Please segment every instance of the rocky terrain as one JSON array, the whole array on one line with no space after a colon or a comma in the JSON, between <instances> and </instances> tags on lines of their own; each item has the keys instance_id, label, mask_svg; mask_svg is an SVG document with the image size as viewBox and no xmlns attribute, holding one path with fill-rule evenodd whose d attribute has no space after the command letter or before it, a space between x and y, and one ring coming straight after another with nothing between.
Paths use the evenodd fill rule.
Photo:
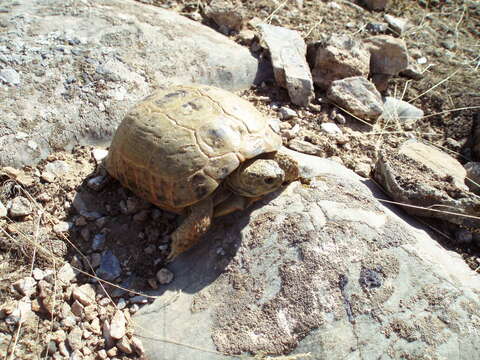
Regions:
<instances>
[{"instance_id":1,"label":"rocky terrain","mask_svg":"<svg viewBox=\"0 0 480 360\"><path fill-rule=\"evenodd\" d=\"M156 1L20 1L0 7L0 304L0 351L8 359L122 359L133 358L172 359L251 358L334 359L352 356L360 358L473 359L480 349L480 279L480 82L479 69L480 7L476 1L297 1ZM194 81L219 86L236 92L269 117L288 148L297 152L305 173L313 182L307 186L295 183L246 212L218 219L203 244L171 264L165 264L171 234L181 219L155 207L125 189L107 175L101 165L114 129L130 106L162 84Z\"/></svg>"}]
</instances>

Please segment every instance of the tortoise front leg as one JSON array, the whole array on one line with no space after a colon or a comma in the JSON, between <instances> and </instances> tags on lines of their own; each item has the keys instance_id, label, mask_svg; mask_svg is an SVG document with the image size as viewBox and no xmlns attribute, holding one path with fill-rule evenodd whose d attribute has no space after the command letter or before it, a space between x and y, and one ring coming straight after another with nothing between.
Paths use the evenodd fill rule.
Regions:
<instances>
[{"instance_id":1,"label":"tortoise front leg","mask_svg":"<svg viewBox=\"0 0 480 360\"><path fill-rule=\"evenodd\" d=\"M177 256L190 248L197 243L210 227L213 215L213 201L211 195L205 199L193 205L189 209L189 214L183 222L172 234L171 251L167 258L167 261L171 261Z\"/></svg>"}]
</instances>

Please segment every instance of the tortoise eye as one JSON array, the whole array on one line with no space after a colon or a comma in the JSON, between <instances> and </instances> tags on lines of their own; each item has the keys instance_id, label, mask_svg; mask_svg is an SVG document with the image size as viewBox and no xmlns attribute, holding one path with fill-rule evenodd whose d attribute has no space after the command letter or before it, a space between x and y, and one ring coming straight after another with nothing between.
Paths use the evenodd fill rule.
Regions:
<instances>
[{"instance_id":1,"label":"tortoise eye","mask_svg":"<svg viewBox=\"0 0 480 360\"><path fill-rule=\"evenodd\" d=\"M275 180L275 178L271 177L266 178L264 181L266 184L273 184Z\"/></svg>"}]
</instances>

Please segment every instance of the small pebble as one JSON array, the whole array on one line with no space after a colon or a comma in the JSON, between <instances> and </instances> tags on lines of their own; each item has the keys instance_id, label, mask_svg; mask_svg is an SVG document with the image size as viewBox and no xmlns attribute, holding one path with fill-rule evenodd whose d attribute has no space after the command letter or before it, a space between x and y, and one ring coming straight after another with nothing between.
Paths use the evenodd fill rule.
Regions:
<instances>
[{"instance_id":1,"label":"small pebble","mask_svg":"<svg viewBox=\"0 0 480 360\"><path fill-rule=\"evenodd\" d=\"M127 354L131 354L132 352L132 347L127 337L125 336L118 341L116 345L119 350Z\"/></svg>"},{"instance_id":2,"label":"small pebble","mask_svg":"<svg viewBox=\"0 0 480 360\"><path fill-rule=\"evenodd\" d=\"M94 304L95 300L95 296L96 292L95 287L91 284L87 283L73 289L72 296L75 300L79 300L78 301L85 306L86 306Z\"/></svg>"},{"instance_id":3,"label":"small pebble","mask_svg":"<svg viewBox=\"0 0 480 360\"><path fill-rule=\"evenodd\" d=\"M79 227L85 226L87 223L86 219L84 218L86 217L80 216L75 219L75 225Z\"/></svg>"},{"instance_id":4,"label":"small pebble","mask_svg":"<svg viewBox=\"0 0 480 360\"><path fill-rule=\"evenodd\" d=\"M163 268L159 270L156 275L157 279L161 285L169 284L169 283L173 281L174 275L171 271L166 268Z\"/></svg>"},{"instance_id":5,"label":"small pebble","mask_svg":"<svg viewBox=\"0 0 480 360\"><path fill-rule=\"evenodd\" d=\"M70 229L72 228L72 223L64 221L60 221L58 224L54 225L53 230L54 232L58 234L66 232Z\"/></svg>"},{"instance_id":6,"label":"small pebble","mask_svg":"<svg viewBox=\"0 0 480 360\"><path fill-rule=\"evenodd\" d=\"M287 120L298 116L297 112L287 107L281 107L279 110L280 115L282 120Z\"/></svg>"},{"instance_id":7,"label":"small pebble","mask_svg":"<svg viewBox=\"0 0 480 360\"><path fill-rule=\"evenodd\" d=\"M97 354L98 358L103 360L108 358L108 356L106 350L102 349L97 352Z\"/></svg>"},{"instance_id":8,"label":"small pebble","mask_svg":"<svg viewBox=\"0 0 480 360\"><path fill-rule=\"evenodd\" d=\"M49 162L45 167L45 171L47 171L54 174L56 177L60 177L70 172L71 170L70 166L66 161L60 160L54 160L56 161Z\"/></svg>"},{"instance_id":9,"label":"small pebble","mask_svg":"<svg viewBox=\"0 0 480 360\"><path fill-rule=\"evenodd\" d=\"M13 288L19 293L24 296L30 296L34 293L36 292L36 286L37 284L36 280L32 277L25 277L25 278L18 280L12 284Z\"/></svg>"},{"instance_id":10,"label":"small pebble","mask_svg":"<svg viewBox=\"0 0 480 360\"><path fill-rule=\"evenodd\" d=\"M121 310L117 310L111 320L110 327L110 336L115 339L120 339L125 335L126 329L126 320L124 315L122 311Z\"/></svg>"},{"instance_id":11,"label":"small pebble","mask_svg":"<svg viewBox=\"0 0 480 360\"><path fill-rule=\"evenodd\" d=\"M371 165L370 164L361 162L355 166L355 173L356 173L361 176L367 178L370 176L371 169Z\"/></svg>"},{"instance_id":12,"label":"small pebble","mask_svg":"<svg viewBox=\"0 0 480 360\"><path fill-rule=\"evenodd\" d=\"M93 251L98 251L103 249L105 245L106 240L106 236L104 233L100 233L95 235L92 241L92 245L91 247Z\"/></svg>"},{"instance_id":13,"label":"small pebble","mask_svg":"<svg viewBox=\"0 0 480 360\"><path fill-rule=\"evenodd\" d=\"M32 277L36 280L38 281L43 279L46 275L46 272L39 268L34 268L32 272Z\"/></svg>"},{"instance_id":14,"label":"small pebble","mask_svg":"<svg viewBox=\"0 0 480 360\"><path fill-rule=\"evenodd\" d=\"M117 309L121 310L125 308L127 304L125 299L123 298L119 298L117 305Z\"/></svg>"},{"instance_id":15,"label":"small pebble","mask_svg":"<svg viewBox=\"0 0 480 360\"><path fill-rule=\"evenodd\" d=\"M41 179L48 183L50 183L54 182L55 178L55 174L52 173L47 171L43 171L41 175Z\"/></svg>"},{"instance_id":16,"label":"small pebble","mask_svg":"<svg viewBox=\"0 0 480 360\"><path fill-rule=\"evenodd\" d=\"M334 123L322 123L321 125L321 129L326 132L330 134L341 134L342 132L342 130Z\"/></svg>"},{"instance_id":17,"label":"small pebble","mask_svg":"<svg viewBox=\"0 0 480 360\"><path fill-rule=\"evenodd\" d=\"M64 285L67 285L75 279L78 273L69 263L65 263L60 269L58 272L57 277Z\"/></svg>"},{"instance_id":18,"label":"small pebble","mask_svg":"<svg viewBox=\"0 0 480 360\"><path fill-rule=\"evenodd\" d=\"M22 217L28 215L32 213L32 210L30 202L28 199L22 196L16 196L11 202L9 208L9 213L11 217Z\"/></svg>"},{"instance_id":19,"label":"small pebble","mask_svg":"<svg viewBox=\"0 0 480 360\"><path fill-rule=\"evenodd\" d=\"M106 184L106 177L102 175L101 175L89 179L87 182L87 186L93 190L96 191L100 191Z\"/></svg>"},{"instance_id":20,"label":"small pebble","mask_svg":"<svg viewBox=\"0 0 480 360\"><path fill-rule=\"evenodd\" d=\"M426 57L422 57L418 59L417 58L417 63L421 65L426 64L428 60L427 59Z\"/></svg>"},{"instance_id":21,"label":"small pebble","mask_svg":"<svg viewBox=\"0 0 480 360\"><path fill-rule=\"evenodd\" d=\"M346 123L346 119L345 118L342 114L338 113L337 113L334 119L338 124L342 124L342 125Z\"/></svg>"},{"instance_id":22,"label":"small pebble","mask_svg":"<svg viewBox=\"0 0 480 360\"><path fill-rule=\"evenodd\" d=\"M90 264L94 269L96 268L100 265L101 261L101 254L97 253L94 253L90 255Z\"/></svg>"},{"instance_id":23,"label":"small pebble","mask_svg":"<svg viewBox=\"0 0 480 360\"><path fill-rule=\"evenodd\" d=\"M116 257L109 249L102 254L101 264L97 270L97 276L107 281L111 281L115 279L120 276L121 272L121 268L120 263L117 257Z\"/></svg>"},{"instance_id":24,"label":"small pebble","mask_svg":"<svg viewBox=\"0 0 480 360\"><path fill-rule=\"evenodd\" d=\"M5 68L7 69L0 70L0 81L10 85L19 85L21 81L20 74L15 70L11 68Z\"/></svg>"}]
</instances>

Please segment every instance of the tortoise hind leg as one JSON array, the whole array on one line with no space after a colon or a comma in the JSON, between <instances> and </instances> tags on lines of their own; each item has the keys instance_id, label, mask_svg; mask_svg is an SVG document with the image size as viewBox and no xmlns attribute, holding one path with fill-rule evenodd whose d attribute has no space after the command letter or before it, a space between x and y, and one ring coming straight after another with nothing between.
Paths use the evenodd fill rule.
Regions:
<instances>
[{"instance_id":1,"label":"tortoise hind leg","mask_svg":"<svg viewBox=\"0 0 480 360\"><path fill-rule=\"evenodd\" d=\"M206 233L210 226L213 215L213 202L212 197L207 197L207 198L193 205L189 209L189 214L183 222L172 234L171 251L167 258L167 261L171 261L177 256L190 248L198 242L202 236Z\"/></svg>"}]
</instances>

